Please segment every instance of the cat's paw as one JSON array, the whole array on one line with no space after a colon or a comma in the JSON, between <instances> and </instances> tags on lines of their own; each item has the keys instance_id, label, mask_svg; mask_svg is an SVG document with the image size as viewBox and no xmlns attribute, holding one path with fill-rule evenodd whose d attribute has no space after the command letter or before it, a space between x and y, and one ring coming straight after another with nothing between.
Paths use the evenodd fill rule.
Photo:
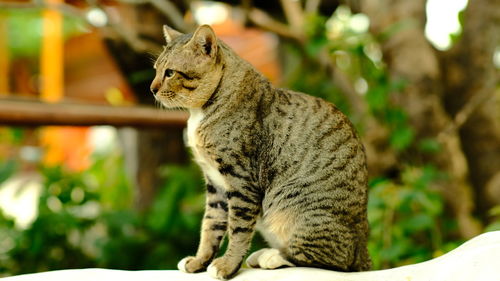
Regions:
<instances>
[{"instance_id":1,"label":"cat's paw","mask_svg":"<svg viewBox=\"0 0 500 281\"><path fill-rule=\"evenodd\" d=\"M207 271L211 277L216 278L220 280L225 280L229 279L235 275L239 269L241 262L231 258L227 258L224 256L216 259L208 266Z\"/></svg>"},{"instance_id":2,"label":"cat's paw","mask_svg":"<svg viewBox=\"0 0 500 281\"><path fill-rule=\"evenodd\" d=\"M255 268L260 268L259 262L258 260L261 255L268 250L271 250L268 248L263 248L249 255L250 256L246 259L246 263L248 267Z\"/></svg>"},{"instance_id":3,"label":"cat's paw","mask_svg":"<svg viewBox=\"0 0 500 281\"><path fill-rule=\"evenodd\" d=\"M207 268L206 267L201 260L195 257L190 256L182 259L177 265L177 267L180 271L188 273L195 273L203 271Z\"/></svg>"},{"instance_id":4,"label":"cat's paw","mask_svg":"<svg viewBox=\"0 0 500 281\"><path fill-rule=\"evenodd\" d=\"M246 262L248 266L253 268L274 269L284 267L291 267L296 266L287 260L283 257L278 249L265 248L251 254L247 259Z\"/></svg>"}]
</instances>

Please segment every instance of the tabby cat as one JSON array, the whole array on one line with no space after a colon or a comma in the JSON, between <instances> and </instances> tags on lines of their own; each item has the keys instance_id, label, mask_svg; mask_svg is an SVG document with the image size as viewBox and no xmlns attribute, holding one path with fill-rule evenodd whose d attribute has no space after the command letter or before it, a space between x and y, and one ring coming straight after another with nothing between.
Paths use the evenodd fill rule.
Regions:
<instances>
[{"instance_id":1,"label":"tabby cat","mask_svg":"<svg viewBox=\"0 0 500 281\"><path fill-rule=\"evenodd\" d=\"M182 259L177 266L180 270L191 273L207 270L211 276L220 279L229 279L237 273L248 250L256 227L261 232L272 248L259 250L246 259L248 266L269 269L296 266L307 266L346 271L361 271L370 269L371 263L367 250L368 227L366 210L367 202L367 171L364 149L351 123L335 106L321 99L285 89L275 88L248 63L240 58L221 41L217 39L211 27L203 25L192 34L182 34L166 26L163 31L167 44L155 63L156 75L150 87L155 98L168 108L180 107L189 109L190 115L187 127L187 142L204 174L206 182L206 204L198 250L195 256ZM225 255L215 258L225 234L229 241Z\"/></svg>"}]
</instances>

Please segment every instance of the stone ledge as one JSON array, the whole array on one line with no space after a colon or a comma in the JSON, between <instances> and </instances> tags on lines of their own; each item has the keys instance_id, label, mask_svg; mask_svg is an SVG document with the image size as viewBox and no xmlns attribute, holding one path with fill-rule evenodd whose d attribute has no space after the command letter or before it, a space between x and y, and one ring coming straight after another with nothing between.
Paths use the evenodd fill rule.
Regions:
<instances>
[{"instance_id":1,"label":"stone ledge","mask_svg":"<svg viewBox=\"0 0 500 281\"><path fill-rule=\"evenodd\" d=\"M316 281L333 281L337 280L348 281L387 281L391 280L414 281L500 281L500 230L480 235L468 241L456 249L440 257L421 263L391 269L356 273L344 273L312 268L289 268L274 270L248 269L242 269L232 281L268 281L285 280L289 281L308 280L312 278ZM89 280L98 281L118 280L123 281L155 281L159 280L192 281L214 280L207 273L189 274L174 270L140 271L129 271L102 269L76 269L72 270L63 270L1 278L4 281L36 281L40 280L49 281L85 281Z\"/></svg>"}]
</instances>

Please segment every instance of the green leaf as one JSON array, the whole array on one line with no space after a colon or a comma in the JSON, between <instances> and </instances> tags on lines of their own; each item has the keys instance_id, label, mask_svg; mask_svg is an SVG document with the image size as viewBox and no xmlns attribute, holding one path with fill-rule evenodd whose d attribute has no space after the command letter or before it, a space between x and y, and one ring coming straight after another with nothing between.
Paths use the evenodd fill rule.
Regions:
<instances>
[{"instance_id":1,"label":"green leaf","mask_svg":"<svg viewBox=\"0 0 500 281\"><path fill-rule=\"evenodd\" d=\"M497 231L499 231L500 229L500 221L495 221L497 222L494 222L490 224L485 228L484 232Z\"/></svg>"},{"instance_id":2,"label":"green leaf","mask_svg":"<svg viewBox=\"0 0 500 281\"><path fill-rule=\"evenodd\" d=\"M171 184L166 188L162 189L157 199L154 203L148 216L148 223L151 228L157 232L168 231L176 219L174 215L179 208L179 203L184 193L180 182L176 182Z\"/></svg>"},{"instance_id":3,"label":"green leaf","mask_svg":"<svg viewBox=\"0 0 500 281\"><path fill-rule=\"evenodd\" d=\"M386 121L392 128L407 126L407 122L408 118L406 113L401 109L397 108L389 108L386 113L385 115Z\"/></svg>"},{"instance_id":4,"label":"green leaf","mask_svg":"<svg viewBox=\"0 0 500 281\"><path fill-rule=\"evenodd\" d=\"M404 221L403 221L402 225L406 230L411 232L424 230L429 229L433 226L434 222L434 218L433 217L428 215L429 214L421 213L423 214L418 214L409 218L408 218Z\"/></svg>"},{"instance_id":5,"label":"green leaf","mask_svg":"<svg viewBox=\"0 0 500 281\"><path fill-rule=\"evenodd\" d=\"M395 243L386 248L382 249L383 250L380 252L380 256L384 259L388 259L387 260L396 262L407 250L408 245L407 244L402 242L403 241L395 241Z\"/></svg>"},{"instance_id":6,"label":"green leaf","mask_svg":"<svg viewBox=\"0 0 500 281\"><path fill-rule=\"evenodd\" d=\"M18 167L18 166L17 162L10 160L3 163L0 163L0 184L7 180L10 177L15 173Z\"/></svg>"},{"instance_id":7,"label":"green leaf","mask_svg":"<svg viewBox=\"0 0 500 281\"><path fill-rule=\"evenodd\" d=\"M366 99L371 109L376 112L379 111L383 110L387 105L387 98L386 89L382 87L374 87L369 89L366 95Z\"/></svg>"},{"instance_id":8,"label":"green leaf","mask_svg":"<svg viewBox=\"0 0 500 281\"><path fill-rule=\"evenodd\" d=\"M414 133L412 129L409 127L403 127L393 131L390 137L390 143L393 148L399 151L401 151L405 149L410 146L413 141L414 137Z\"/></svg>"},{"instance_id":9,"label":"green leaf","mask_svg":"<svg viewBox=\"0 0 500 281\"><path fill-rule=\"evenodd\" d=\"M441 145L436 139L432 138L426 138L419 141L418 147L420 151L428 153L436 153L440 152L442 148Z\"/></svg>"},{"instance_id":10,"label":"green leaf","mask_svg":"<svg viewBox=\"0 0 500 281\"><path fill-rule=\"evenodd\" d=\"M495 206L488 211L488 214L491 216L500 216L500 205L496 205L498 206Z\"/></svg>"}]
</instances>

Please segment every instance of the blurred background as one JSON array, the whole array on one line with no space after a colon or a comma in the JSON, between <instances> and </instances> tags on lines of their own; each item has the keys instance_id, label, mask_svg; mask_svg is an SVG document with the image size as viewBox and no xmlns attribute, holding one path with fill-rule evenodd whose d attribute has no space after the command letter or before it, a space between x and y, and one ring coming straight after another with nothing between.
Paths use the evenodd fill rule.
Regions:
<instances>
[{"instance_id":1,"label":"blurred background","mask_svg":"<svg viewBox=\"0 0 500 281\"><path fill-rule=\"evenodd\" d=\"M182 32L192 32L198 24L211 24L219 37L278 86L305 92L331 101L348 114L362 136L368 155L370 178L369 219L371 226L369 249L376 269L420 262L443 254L468 239L483 232L500 229L500 2L491 0L377 0L245 0L241 1L147 0L48 0L0 1L0 276L69 268L98 267L122 269L174 269L179 259L196 251L204 202L204 189L200 173L183 145L182 132L187 116L186 112L160 110L148 89L154 76L153 63L163 44L162 25L167 24ZM257 235L252 249L263 247L263 240Z\"/></svg>"}]
</instances>

